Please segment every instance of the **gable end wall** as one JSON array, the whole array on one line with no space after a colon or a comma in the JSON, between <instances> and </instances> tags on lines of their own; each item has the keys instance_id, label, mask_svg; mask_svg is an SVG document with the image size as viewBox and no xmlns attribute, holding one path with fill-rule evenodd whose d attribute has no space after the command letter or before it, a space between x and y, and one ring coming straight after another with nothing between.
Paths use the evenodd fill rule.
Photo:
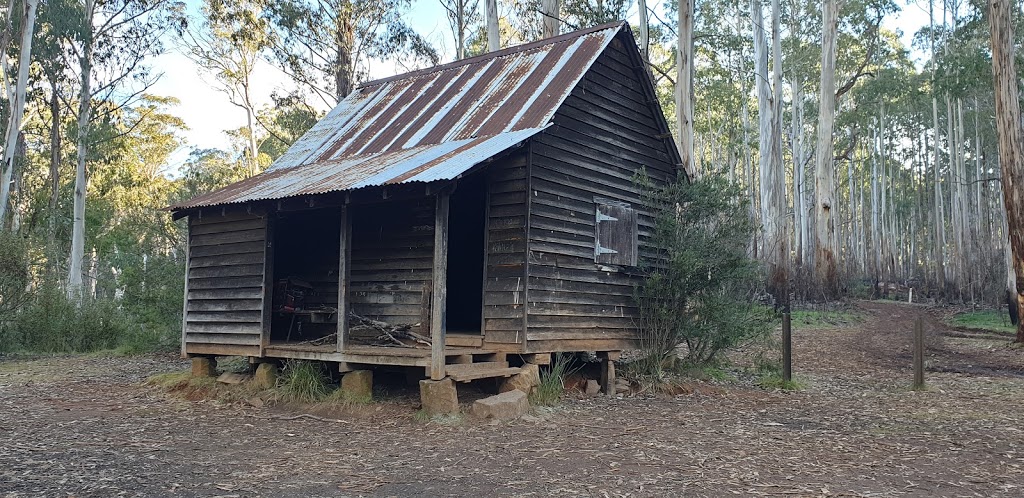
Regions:
<instances>
[{"instance_id":1,"label":"gable end wall","mask_svg":"<svg viewBox=\"0 0 1024 498\"><path fill-rule=\"evenodd\" d=\"M633 295L640 278L617 267L598 265L594 261L596 197L629 203L638 213L638 238L641 258L649 252L644 248L654 223L631 179L644 166L653 180L661 183L675 176L674 160L656 115L658 104L649 102L641 80L642 70L632 66L640 61L626 52L623 35L610 45L554 116L554 127L531 141L531 180L528 261L529 273L527 312L527 351L613 350L634 345L638 320Z\"/></svg>"}]
</instances>

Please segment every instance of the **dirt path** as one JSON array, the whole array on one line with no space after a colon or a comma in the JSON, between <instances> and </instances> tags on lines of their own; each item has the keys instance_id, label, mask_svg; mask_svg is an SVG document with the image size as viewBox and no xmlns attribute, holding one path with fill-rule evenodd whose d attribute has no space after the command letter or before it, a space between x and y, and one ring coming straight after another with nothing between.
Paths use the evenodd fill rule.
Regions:
<instances>
[{"instance_id":1,"label":"dirt path","mask_svg":"<svg viewBox=\"0 0 1024 498\"><path fill-rule=\"evenodd\" d=\"M795 331L795 369L808 387L796 393L771 392L739 384L673 397L572 398L555 410L512 423L491 425L470 420L454 425L417 422L408 401L382 402L327 422L309 419L283 420L281 412L238 404L182 400L139 383L151 374L185 368L185 362L171 358L58 358L0 361L0 495L9 496L445 496L540 495L639 496L717 495L1016 496L1024 495L1024 436L1020 406L1024 395L1024 352L988 338L958 337L924 307L859 302L866 321L852 328ZM930 344L928 392L910 392L910 331L915 318L926 315Z\"/></svg>"}]
</instances>

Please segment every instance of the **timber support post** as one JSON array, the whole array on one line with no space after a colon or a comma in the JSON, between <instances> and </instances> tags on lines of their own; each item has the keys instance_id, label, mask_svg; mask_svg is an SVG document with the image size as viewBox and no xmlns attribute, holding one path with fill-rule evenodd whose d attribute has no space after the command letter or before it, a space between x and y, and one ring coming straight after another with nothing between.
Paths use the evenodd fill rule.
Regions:
<instances>
[{"instance_id":1,"label":"timber support post","mask_svg":"<svg viewBox=\"0 0 1024 498\"><path fill-rule=\"evenodd\" d=\"M435 381L445 378L445 354L447 274L449 198L450 192L447 188L438 192L435 213L433 268L432 282L431 325L431 359L430 378Z\"/></svg>"},{"instance_id":2,"label":"timber support post","mask_svg":"<svg viewBox=\"0 0 1024 498\"><path fill-rule=\"evenodd\" d=\"M616 380L615 361L620 357L620 352L615 351L613 352L599 352L598 356L601 362L601 378L600 380L603 394L610 396L616 394Z\"/></svg>"},{"instance_id":3,"label":"timber support post","mask_svg":"<svg viewBox=\"0 0 1024 498\"><path fill-rule=\"evenodd\" d=\"M341 216L338 281L337 326L337 349L339 353L345 351L349 330L349 292L351 249L351 219L349 206L346 204L341 206Z\"/></svg>"}]
</instances>

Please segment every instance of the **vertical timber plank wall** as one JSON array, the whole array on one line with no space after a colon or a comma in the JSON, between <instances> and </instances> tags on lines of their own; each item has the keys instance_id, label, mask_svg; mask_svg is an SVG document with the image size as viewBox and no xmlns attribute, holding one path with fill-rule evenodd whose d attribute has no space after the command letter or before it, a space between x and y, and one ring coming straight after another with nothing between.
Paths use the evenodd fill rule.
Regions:
<instances>
[{"instance_id":1,"label":"vertical timber plank wall","mask_svg":"<svg viewBox=\"0 0 1024 498\"><path fill-rule=\"evenodd\" d=\"M528 351L587 350L603 347L614 349L617 343L624 346L636 338L637 312L633 298L635 285L641 280L627 268L595 264L595 196L627 203L638 212L638 243L641 257L648 253L644 246L654 224L649 211L644 208L632 177L644 166L654 182L663 182L673 177L675 170L662 129L655 117L657 106L653 106L640 78L643 69L634 68L634 61L619 38L615 39L554 116L555 127L532 141L529 249Z\"/></svg>"},{"instance_id":2,"label":"vertical timber plank wall","mask_svg":"<svg viewBox=\"0 0 1024 498\"><path fill-rule=\"evenodd\" d=\"M526 264L527 176L527 150L522 150L490 165L488 175L487 241L484 283L484 340L487 345L502 349L519 351L524 340L526 331L524 327L526 287L527 283L525 278Z\"/></svg>"},{"instance_id":3,"label":"vertical timber plank wall","mask_svg":"<svg viewBox=\"0 0 1024 498\"><path fill-rule=\"evenodd\" d=\"M266 217L247 214L229 214L218 216L189 217L189 250L184 327L185 353L192 354L260 356L265 289L264 277L267 225Z\"/></svg>"}]
</instances>

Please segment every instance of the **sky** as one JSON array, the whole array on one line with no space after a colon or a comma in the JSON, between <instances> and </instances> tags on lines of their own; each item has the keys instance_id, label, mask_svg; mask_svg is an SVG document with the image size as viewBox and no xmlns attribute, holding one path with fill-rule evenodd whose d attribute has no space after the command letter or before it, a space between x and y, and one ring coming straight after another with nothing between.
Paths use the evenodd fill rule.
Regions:
<instances>
[{"instance_id":1,"label":"sky","mask_svg":"<svg viewBox=\"0 0 1024 498\"><path fill-rule=\"evenodd\" d=\"M212 76L206 75L191 61L181 54L173 38L166 42L168 51L152 60L152 67L163 75L150 90L151 94L176 97L181 103L169 111L181 118L188 127L183 137L186 144L173 154L166 169L173 173L183 164L193 149L229 148L230 141L225 131L242 127L246 121L244 111L230 103L225 93L217 89L217 82ZM435 45L441 54L453 53L450 31L447 20L438 0L413 0L411 9L406 16L407 21L419 33ZM271 92L282 89L286 93L289 88L287 76L267 62L260 62L253 74L253 92L259 106L271 105ZM914 33L928 22L927 4L923 3L924 8L913 4L904 7L900 13L885 20L883 25L888 29L901 32L904 45L909 47ZM392 75L402 71L392 62L375 62L369 67L371 79ZM201 4L200 0L187 0L188 10L195 15ZM636 17L636 7L630 10L630 17Z\"/></svg>"}]
</instances>

